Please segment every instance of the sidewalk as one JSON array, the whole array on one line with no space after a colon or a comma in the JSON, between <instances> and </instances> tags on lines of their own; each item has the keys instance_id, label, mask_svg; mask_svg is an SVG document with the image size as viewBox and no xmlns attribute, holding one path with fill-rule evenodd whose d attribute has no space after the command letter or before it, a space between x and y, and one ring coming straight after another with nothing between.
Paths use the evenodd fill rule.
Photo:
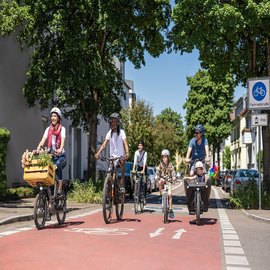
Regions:
<instances>
[{"instance_id":1,"label":"sidewalk","mask_svg":"<svg viewBox=\"0 0 270 270\"><path fill-rule=\"evenodd\" d=\"M2 225L16 222L33 220L33 211L35 198L27 198L19 200L4 202L0 202L0 226ZM91 208L95 208L95 205L89 204L77 203L71 202L67 202L67 204L68 212L76 210Z\"/></svg>"}]
</instances>

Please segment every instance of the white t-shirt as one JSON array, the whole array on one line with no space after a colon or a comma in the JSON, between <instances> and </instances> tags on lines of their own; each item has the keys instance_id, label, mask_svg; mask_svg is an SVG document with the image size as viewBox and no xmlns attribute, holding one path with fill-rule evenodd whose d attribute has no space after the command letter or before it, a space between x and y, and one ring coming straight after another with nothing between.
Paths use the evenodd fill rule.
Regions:
<instances>
[{"instance_id":1,"label":"white t-shirt","mask_svg":"<svg viewBox=\"0 0 270 270\"><path fill-rule=\"evenodd\" d=\"M54 135L52 135L52 149L55 150L56 150L56 136ZM66 131L65 127L62 126L61 129L61 138L65 138L66 136ZM48 138L48 132L50 127L47 127L47 128L44 133L43 138L44 136L47 140ZM64 153L65 152L63 148L62 153Z\"/></svg>"},{"instance_id":2,"label":"white t-shirt","mask_svg":"<svg viewBox=\"0 0 270 270\"><path fill-rule=\"evenodd\" d=\"M124 143L125 138L126 140L126 135L124 131L125 130L120 129L120 132L118 136L117 132L113 132L110 129L106 135L105 139L109 141L110 143L110 156L112 157L116 157L125 156ZM112 136L111 135L112 132Z\"/></svg>"},{"instance_id":3,"label":"white t-shirt","mask_svg":"<svg viewBox=\"0 0 270 270\"><path fill-rule=\"evenodd\" d=\"M136 150L134 157L134 164L138 166L143 167L143 165L146 165L147 159L147 153L144 149L141 153L139 150Z\"/></svg>"}]
</instances>

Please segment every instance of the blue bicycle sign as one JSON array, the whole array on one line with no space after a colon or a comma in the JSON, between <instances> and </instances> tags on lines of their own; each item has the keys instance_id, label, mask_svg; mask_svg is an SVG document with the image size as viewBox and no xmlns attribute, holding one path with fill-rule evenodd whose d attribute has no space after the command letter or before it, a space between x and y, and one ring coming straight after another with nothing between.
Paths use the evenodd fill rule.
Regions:
<instances>
[{"instance_id":1,"label":"blue bicycle sign","mask_svg":"<svg viewBox=\"0 0 270 270\"><path fill-rule=\"evenodd\" d=\"M256 82L258 83L255 83L252 89L252 94L255 100L260 101L261 101L265 98L267 90L267 89L265 84L261 82Z\"/></svg>"}]
</instances>

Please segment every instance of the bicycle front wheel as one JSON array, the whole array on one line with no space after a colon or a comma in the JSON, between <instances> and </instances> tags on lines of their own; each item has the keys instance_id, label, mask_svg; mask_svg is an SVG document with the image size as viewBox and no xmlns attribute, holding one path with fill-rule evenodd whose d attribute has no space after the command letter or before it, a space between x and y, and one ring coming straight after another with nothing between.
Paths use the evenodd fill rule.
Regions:
<instances>
[{"instance_id":1,"label":"bicycle front wheel","mask_svg":"<svg viewBox=\"0 0 270 270\"><path fill-rule=\"evenodd\" d=\"M199 225L200 225L200 206L201 202L200 204L201 198L200 193L198 190L196 193L196 224Z\"/></svg>"},{"instance_id":2,"label":"bicycle front wheel","mask_svg":"<svg viewBox=\"0 0 270 270\"><path fill-rule=\"evenodd\" d=\"M113 205L112 182L112 176L109 174L108 174L105 179L104 183L103 192L102 204L103 212L103 217L106 224L110 223L112 216Z\"/></svg>"},{"instance_id":3,"label":"bicycle front wheel","mask_svg":"<svg viewBox=\"0 0 270 270\"><path fill-rule=\"evenodd\" d=\"M167 223L168 221L168 211L167 198L167 194L163 194L163 199L162 197L163 203L163 209L164 223Z\"/></svg>"},{"instance_id":4,"label":"bicycle front wheel","mask_svg":"<svg viewBox=\"0 0 270 270\"><path fill-rule=\"evenodd\" d=\"M59 224L63 224L65 222L66 214L66 195L64 194L62 194L60 198L57 199L57 204L56 215L58 223Z\"/></svg>"},{"instance_id":5,"label":"bicycle front wheel","mask_svg":"<svg viewBox=\"0 0 270 270\"><path fill-rule=\"evenodd\" d=\"M143 182L141 180L139 187L140 185L139 197L140 195L139 200L139 208L142 213L144 209L145 190L145 187Z\"/></svg>"},{"instance_id":6,"label":"bicycle front wheel","mask_svg":"<svg viewBox=\"0 0 270 270\"><path fill-rule=\"evenodd\" d=\"M115 186L114 184L116 200L115 204L116 212L116 216L118 220L121 220L123 216L124 208L125 197L125 193L120 191L118 184L118 182L117 184L115 179Z\"/></svg>"},{"instance_id":7,"label":"bicycle front wheel","mask_svg":"<svg viewBox=\"0 0 270 270\"><path fill-rule=\"evenodd\" d=\"M43 191L38 194L37 194L34 205L34 219L35 225L38 230L42 229L44 226L46 221L47 209L47 202L46 193Z\"/></svg>"}]
</instances>

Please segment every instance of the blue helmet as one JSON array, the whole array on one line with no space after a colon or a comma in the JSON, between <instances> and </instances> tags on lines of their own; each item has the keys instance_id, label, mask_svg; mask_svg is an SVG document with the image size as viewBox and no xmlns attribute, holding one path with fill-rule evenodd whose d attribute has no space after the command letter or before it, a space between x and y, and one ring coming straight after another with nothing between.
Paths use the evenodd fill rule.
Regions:
<instances>
[{"instance_id":1,"label":"blue helmet","mask_svg":"<svg viewBox=\"0 0 270 270\"><path fill-rule=\"evenodd\" d=\"M194 128L194 130L199 132L202 133L203 136L205 132L204 126L201 124L197 124Z\"/></svg>"}]
</instances>

